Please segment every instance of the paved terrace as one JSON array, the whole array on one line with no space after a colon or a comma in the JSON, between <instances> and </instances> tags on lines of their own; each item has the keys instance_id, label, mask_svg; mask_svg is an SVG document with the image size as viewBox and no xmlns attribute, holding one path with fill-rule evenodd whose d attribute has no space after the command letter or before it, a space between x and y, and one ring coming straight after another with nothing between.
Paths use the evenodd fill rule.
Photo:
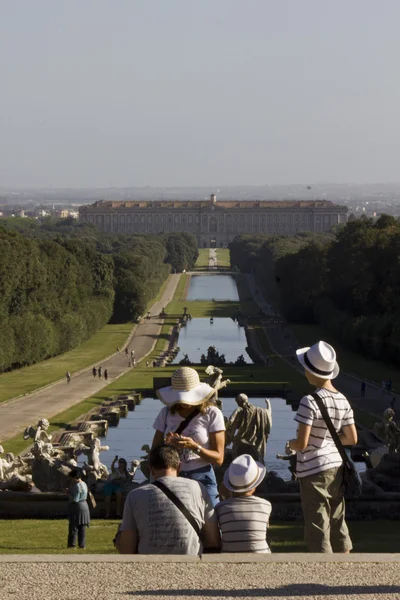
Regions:
<instances>
[{"instance_id":1,"label":"paved terrace","mask_svg":"<svg viewBox=\"0 0 400 600\"><path fill-rule=\"evenodd\" d=\"M0 556L0 600L67 600L87 598L94 600L115 600L132 599L145 600L237 599L258 598L300 600L398 600L400 596L400 554L383 555L361 554L346 555L286 554L256 555L252 554L226 555L211 555L202 557L149 556L88 555L84 556Z\"/></svg>"},{"instance_id":2,"label":"paved terrace","mask_svg":"<svg viewBox=\"0 0 400 600\"><path fill-rule=\"evenodd\" d=\"M70 385L64 379L32 393L0 404L0 441L14 436L28 425L35 425L40 417L44 417L48 419L89 397L95 394L111 382L130 370L129 364L130 360L123 351L126 346L135 351L135 357L138 362L153 349L161 330L163 319L159 317L161 310L173 299L180 275L171 275L161 299L153 305L150 311L151 319L143 319L138 325L134 327L129 338L121 351L95 365L108 370L108 381L92 376L92 366L72 375Z\"/></svg>"}]
</instances>

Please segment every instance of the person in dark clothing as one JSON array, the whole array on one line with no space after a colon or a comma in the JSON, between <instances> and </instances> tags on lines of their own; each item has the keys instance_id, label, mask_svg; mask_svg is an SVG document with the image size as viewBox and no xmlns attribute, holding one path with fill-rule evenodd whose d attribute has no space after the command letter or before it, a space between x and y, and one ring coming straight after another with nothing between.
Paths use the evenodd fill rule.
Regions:
<instances>
[{"instance_id":1,"label":"person in dark clothing","mask_svg":"<svg viewBox=\"0 0 400 600\"><path fill-rule=\"evenodd\" d=\"M361 384L361 396L363 397L365 396L366 388L366 383L363 381Z\"/></svg>"},{"instance_id":2,"label":"person in dark clothing","mask_svg":"<svg viewBox=\"0 0 400 600\"><path fill-rule=\"evenodd\" d=\"M105 368L104 373L104 378L107 382L108 378L108 372L107 368Z\"/></svg>"},{"instance_id":3,"label":"person in dark clothing","mask_svg":"<svg viewBox=\"0 0 400 600\"><path fill-rule=\"evenodd\" d=\"M94 366L92 370L93 377L95 378L97 375L97 370L95 366Z\"/></svg>"},{"instance_id":4,"label":"person in dark clothing","mask_svg":"<svg viewBox=\"0 0 400 600\"><path fill-rule=\"evenodd\" d=\"M103 372L102 373L102 369L101 365L98 369L98 376L101 380L102 376Z\"/></svg>"}]
</instances>

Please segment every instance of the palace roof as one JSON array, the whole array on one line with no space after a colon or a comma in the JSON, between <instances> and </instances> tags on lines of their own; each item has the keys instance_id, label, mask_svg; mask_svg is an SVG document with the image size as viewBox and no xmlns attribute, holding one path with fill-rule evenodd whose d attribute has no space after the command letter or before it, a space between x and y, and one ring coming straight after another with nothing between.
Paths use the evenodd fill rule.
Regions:
<instances>
[{"instance_id":1,"label":"palace roof","mask_svg":"<svg viewBox=\"0 0 400 600\"><path fill-rule=\"evenodd\" d=\"M295 200L270 201L264 200L258 201L246 200L237 200L218 201L212 205L209 200L196 201L174 200L158 200L138 201L130 200L124 201L102 200L90 205L90 208L98 208L102 209L106 208L113 209L141 208L180 209L186 208L191 209L196 209L207 208L214 205L217 208L230 209L275 208L288 209L305 208L324 209L344 207L326 200L305 200L301 201Z\"/></svg>"}]
</instances>

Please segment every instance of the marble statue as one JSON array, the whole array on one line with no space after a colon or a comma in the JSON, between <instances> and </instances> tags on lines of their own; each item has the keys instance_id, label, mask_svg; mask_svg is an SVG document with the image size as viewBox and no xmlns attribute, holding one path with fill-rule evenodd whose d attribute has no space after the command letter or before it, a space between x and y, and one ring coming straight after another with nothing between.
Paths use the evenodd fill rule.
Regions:
<instances>
[{"instance_id":1,"label":"marble statue","mask_svg":"<svg viewBox=\"0 0 400 600\"><path fill-rule=\"evenodd\" d=\"M94 475L96 480L99 479L106 479L108 475L108 470L106 466L100 461L100 452L109 450L109 446L102 446L99 438L93 437L88 446L81 444L78 446L78 450L87 455L88 459L84 464L84 469L88 474L90 473Z\"/></svg>"},{"instance_id":2,"label":"marble statue","mask_svg":"<svg viewBox=\"0 0 400 600\"><path fill-rule=\"evenodd\" d=\"M204 372L209 376L206 381L209 385L215 389L215 394L212 398L215 403L222 409L222 402L218 398L218 391L222 389L227 386L231 381L228 379L223 380L223 370L213 365L208 365Z\"/></svg>"},{"instance_id":3,"label":"marble statue","mask_svg":"<svg viewBox=\"0 0 400 600\"><path fill-rule=\"evenodd\" d=\"M23 436L25 441L31 438L36 442L40 440L47 443L50 443L52 439L52 435L47 433L47 431L50 425L49 421L45 418L41 418L38 422L36 429L34 427L30 426L25 429Z\"/></svg>"},{"instance_id":4,"label":"marble statue","mask_svg":"<svg viewBox=\"0 0 400 600\"><path fill-rule=\"evenodd\" d=\"M229 418L226 424L226 445L232 444L233 458L236 458L240 453L240 447L242 442L252 445L256 450L258 454L260 462L264 462L266 447L272 424L272 413L269 400L265 398L266 408L257 407L250 403L247 395L242 393L236 396L236 402L239 406Z\"/></svg>"},{"instance_id":5,"label":"marble statue","mask_svg":"<svg viewBox=\"0 0 400 600\"><path fill-rule=\"evenodd\" d=\"M387 408L383 414L384 419L383 422L376 422L373 429L374 433L382 437L385 442L385 444L388 448L388 453L392 454L395 453L400 453L400 428L397 424L395 420L395 411L391 408Z\"/></svg>"}]
</instances>

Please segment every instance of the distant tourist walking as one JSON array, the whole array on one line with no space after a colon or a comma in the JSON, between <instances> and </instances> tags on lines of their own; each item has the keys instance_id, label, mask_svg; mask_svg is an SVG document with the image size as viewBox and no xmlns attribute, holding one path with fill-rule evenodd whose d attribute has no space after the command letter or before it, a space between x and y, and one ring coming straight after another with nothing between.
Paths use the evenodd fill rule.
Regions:
<instances>
[{"instance_id":1,"label":"distant tourist walking","mask_svg":"<svg viewBox=\"0 0 400 600\"><path fill-rule=\"evenodd\" d=\"M105 368L104 373L104 378L107 382L108 378L108 372L107 368Z\"/></svg>"},{"instance_id":2,"label":"distant tourist walking","mask_svg":"<svg viewBox=\"0 0 400 600\"><path fill-rule=\"evenodd\" d=\"M266 538L267 529L271 512L271 505L269 501L254 496L257 487L264 479L266 472L266 467L253 459L250 455L244 454L233 460L224 475L224 486L230 492L231 497L220 502L215 509L217 516L222 539L222 552L246 552L269 553L270 551Z\"/></svg>"},{"instance_id":3,"label":"distant tourist walking","mask_svg":"<svg viewBox=\"0 0 400 600\"><path fill-rule=\"evenodd\" d=\"M200 382L198 373L191 367L181 367L172 374L172 385L158 390L156 394L165 406L158 415L153 426L156 431L153 440L152 448L156 448L164 443L164 439L178 450L181 456L181 465L180 476L199 481L205 486L212 501L215 505L218 492L216 479L213 465L222 465L224 457L225 445L225 423L222 413L211 400L216 391L209 384Z\"/></svg>"},{"instance_id":4,"label":"distant tourist walking","mask_svg":"<svg viewBox=\"0 0 400 600\"><path fill-rule=\"evenodd\" d=\"M71 481L68 491L69 504L68 505L68 518L69 522L68 543L68 548L75 548L77 540L79 548L84 549L86 545L86 529L90 523L90 517L89 508L87 502L88 489L86 483L81 480L81 469L74 469L69 474Z\"/></svg>"},{"instance_id":5,"label":"distant tourist walking","mask_svg":"<svg viewBox=\"0 0 400 600\"><path fill-rule=\"evenodd\" d=\"M136 359L134 356L133 361L133 367L136 367Z\"/></svg>"},{"instance_id":6,"label":"distant tourist walking","mask_svg":"<svg viewBox=\"0 0 400 600\"><path fill-rule=\"evenodd\" d=\"M98 369L98 376L101 380L102 376L102 369L101 365Z\"/></svg>"},{"instance_id":7,"label":"distant tourist walking","mask_svg":"<svg viewBox=\"0 0 400 600\"><path fill-rule=\"evenodd\" d=\"M95 366L94 366L92 370L93 377L95 378L97 375L97 370Z\"/></svg>"},{"instance_id":8,"label":"distant tourist walking","mask_svg":"<svg viewBox=\"0 0 400 600\"><path fill-rule=\"evenodd\" d=\"M148 360L146 362L146 367L149 367L149 363L150 364Z\"/></svg>"},{"instance_id":9,"label":"distant tourist walking","mask_svg":"<svg viewBox=\"0 0 400 600\"><path fill-rule=\"evenodd\" d=\"M69 371L67 371L66 376L67 383L69 384L71 380L71 375Z\"/></svg>"},{"instance_id":10,"label":"distant tourist walking","mask_svg":"<svg viewBox=\"0 0 400 600\"><path fill-rule=\"evenodd\" d=\"M133 350L131 350L131 358L133 358L135 353L135 351Z\"/></svg>"},{"instance_id":11,"label":"distant tourist walking","mask_svg":"<svg viewBox=\"0 0 400 600\"><path fill-rule=\"evenodd\" d=\"M125 351L126 356L130 355L129 354L129 348L127 347L126 346Z\"/></svg>"},{"instance_id":12,"label":"distant tourist walking","mask_svg":"<svg viewBox=\"0 0 400 600\"><path fill-rule=\"evenodd\" d=\"M305 375L309 383L316 388L315 394L302 397L295 419L298 423L297 438L288 441L288 447L297 452L297 475L300 486L301 499L305 525L305 540L310 552L326 552L349 553L353 547L345 520L345 508L343 478L343 460L330 434L318 404L319 400L325 407L343 446L350 446L357 443L357 432L354 422L353 411L347 399L332 386L332 381L340 373L334 348L322 340L311 347L302 348L296 352L298 360L305 370Z\"/></svg>"}]
</instances>

